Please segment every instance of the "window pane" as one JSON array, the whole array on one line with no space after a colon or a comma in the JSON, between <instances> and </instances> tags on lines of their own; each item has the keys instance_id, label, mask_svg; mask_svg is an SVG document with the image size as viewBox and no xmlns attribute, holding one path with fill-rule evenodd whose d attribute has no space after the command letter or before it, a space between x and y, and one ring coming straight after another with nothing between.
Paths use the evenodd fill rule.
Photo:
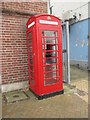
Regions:
<instances>
[{"instance_id":1,"label":"window pane","mask_svg":"<svg viewBox=\"0 0 90 120\"><path fill-rule=\"evenodd\" d=\"M28 36L28 48L29 52L28 50L29 54L28 54L30 58L29 63L30 61L30 66L29 67L30 71L28 72L30 72L29 76L30 74L30 83L34 84L34 75L33 70L34 72L33 67L33 49L32 45L33 47L32 40L32 33L29 33Z\"/></svg>"},{"instance_id":2,"label":"window pane","mask_svg":"<svg viewBox=\"0 0 90 120\"><path fill-rule=\"evenodd\" d=\"M59 77L58 66L58 42L57 31L43 31L42 34L42 53L44 68L43 67L44 73L44 85L46 85L56 83L59 81Z\"/></svg>"},{"instance_id":3,"label":"window pane","mask_svg":"<svg viewBox=\"0 0 90 120\"><path fill-rule=\"evenodd\" d=\"M28 39L32 38L32 33L30 33L32 32L28 33Z\"/></svg>"},{"instance_id":4,"label":"window pane","mask_svg":"<svg viewBox=\"0 0 90 120\"><path fill-rule=\"evenodd\" d=\"M57 32L55 31L43 31L42 34L44 36L49 36L53 37L57 36Z\"/></svg>"}]
</instances>

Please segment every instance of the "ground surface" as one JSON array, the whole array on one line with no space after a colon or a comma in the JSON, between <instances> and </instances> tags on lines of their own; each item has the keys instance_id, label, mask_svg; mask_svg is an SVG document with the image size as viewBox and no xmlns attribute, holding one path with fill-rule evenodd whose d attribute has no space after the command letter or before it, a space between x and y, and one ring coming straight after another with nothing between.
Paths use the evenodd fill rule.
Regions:
<instances>
[{"instance_id":1,"label":"ground surface","mask_svg":"<svg viewBox=\"0 0 90 120\"><path fill-rule=\"evenodd\" d=\"M49 98L41 100L39 100L30 92L29 91L30 98L22 101L20 101L13 103L4 103L3 101L3 109L2 107L3 113L3 118L87 118L88 116L88 76L87 72L80 70L79 70L76 68L71 68L71 85L77 86L75 88L71 88L71 86L66 86L68 85L64 84L65 94L61 95L59 95Z\"/></svg>"}]
</instances>

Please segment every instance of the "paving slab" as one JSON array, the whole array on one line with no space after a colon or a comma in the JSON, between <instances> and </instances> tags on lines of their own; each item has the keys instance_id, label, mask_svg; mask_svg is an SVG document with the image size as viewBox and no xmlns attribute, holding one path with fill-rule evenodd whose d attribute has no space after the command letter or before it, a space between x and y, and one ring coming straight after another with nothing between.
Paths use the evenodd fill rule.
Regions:
<instances>
[{"instance_id":1,"label":"paving slab","mask_svg":"<svg viewBox=\"0 0 90 120\"><path fill-rule=\"evenodd\" d=\"M4 97L7 102L9 103L21 100L24 100L28 98L23 91L19 90L20 91L15 91L7 93L4 93Z\"/></svg>"}]
</instances>

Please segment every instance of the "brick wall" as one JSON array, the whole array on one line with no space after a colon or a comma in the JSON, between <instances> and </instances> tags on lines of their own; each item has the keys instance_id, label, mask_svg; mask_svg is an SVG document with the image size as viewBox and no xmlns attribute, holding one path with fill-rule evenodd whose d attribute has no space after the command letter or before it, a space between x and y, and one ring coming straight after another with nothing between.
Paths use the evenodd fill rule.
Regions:
<instances>
[{"instance_id":1,"label":"brick wall","mask_svg":"<svg viewBox=\"0 0 90 120\"><path fill-rule=\"evenodd\" d=\"M27 55L26 36L26 23L28 19L30 16L29 14L43 13L47 13L47 3L45 2L23 2L19 3L15 2L4 2L6 3L2 3L2 37L2 51L3 49L2 56L2 83L4 84L11 83L15 82L28 81L28 72Z\"/></svg>"},{"instance_id":2,"label":"brick wall","mask_svg":"<svg viewBox=\"0 0 90 120\"><path fill-rule=\"evenodd\" d=\"M18 11L31 12L44 13L48 12L47 11L47 7L46 2L4 2L3 1L2 6L4 9L8 9Z\"/></svg>"}]
</instances>

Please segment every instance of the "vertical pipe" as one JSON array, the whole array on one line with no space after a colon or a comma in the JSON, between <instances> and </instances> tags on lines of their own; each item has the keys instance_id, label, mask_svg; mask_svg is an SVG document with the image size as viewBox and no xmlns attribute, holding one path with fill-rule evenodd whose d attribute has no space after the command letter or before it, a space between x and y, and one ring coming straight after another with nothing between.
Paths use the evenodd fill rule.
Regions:
<instances>
[{"instance_id":1,"label":"vertical pipe","mask_svg":"<svg viewBox=\"0 0 90 120\"><path fill-rule=\"evenodd\" d=\"M67 54L66 52L67 56L67 83L70 84L70 56L69 43L69 23L70 22L66 21L66 44Z\"/></svg>"},{"instance_id":2,"label":"vertical pipe","mask_svg":"<svg viewBox=\"0 0 90 120\"><path fill-rule=\"evenodd\" d=\"M63 66L64 70L63 72L64 74L64 82L67 82L67 78L68 80L67 75L67 52L63 53L63 59L64 65L63 63L64 68ZM62 49L67 50L67 49L66 43L67 44L66 40L67 42L66 37L66 33L65 35L66 31L66 23L63 23L63 28L64 32L63 30L65 38L65 39L63 43L64 43L64 48Z\"/></svg>"},{"instance_id":3,"label":"vertical pipe","mask_svg":"<svg viewBox=\"0 0 90 120\"><path fill-rule=\"evenodd\" d=\"M48 5L49 13L50 15L50 0L48 1Z\"/></svg>"}]
</instances>

